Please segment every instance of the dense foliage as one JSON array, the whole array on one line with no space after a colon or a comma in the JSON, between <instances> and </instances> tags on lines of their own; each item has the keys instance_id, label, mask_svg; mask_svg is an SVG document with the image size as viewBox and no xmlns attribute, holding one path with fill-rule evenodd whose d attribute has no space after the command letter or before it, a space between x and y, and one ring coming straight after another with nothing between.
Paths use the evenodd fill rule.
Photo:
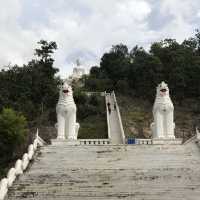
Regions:
<instances>
[{"instance_id":1,"label":"dense foliage","mask_svg":"<svg viewBox=\"0 0 200 200\"><path fill-rule=\"evenodd\" d=\"M7 70L0 71L0 111L5 107L10 107L14 109L23 113L27 117L28 121L33 123L32 125L40 123L48 123L55 120L51 119L54 115L55 109L55 105L57 100L58 92L58 87L59 79L54 76L58 71L58 69L54 68L53 65L54 60L52 59L51 55L57 48L56 42L47 42L43 40L39 42L40 48L35 50L36 59L34 59L27 64L22 67L16 66L12 67Z\"/></svg>"},{"instance_id":2,"label":"dense foliage","mask_svg":"<svg viewBox=\"0 0 200 200\"><path fill-rule=\"evenodd\" d=\"M123 93L130 93L138 97L147 98L151 100L154 98L156 85L163 80L168 83L172 94L181 105L183 98L200 98L200 33L197 29L195 36L180 43L173 39L166 39L160 42L156 42L151 45L149 53L141 47L135 46L129 51L126 45L120 44L112 47L110 51L102 56L100 64L100 67L95 66L91 68L90 75L85 79L85 84L88 89L103 91L101 90L117 90Z\"/></svg>"},{"instance_id":3,"label":"dense foliage","mask_svg":"<svg viewBox=\"0 0 200 200\"><path fill-rule=\"evenodd\" d=\"M89 138L95 139L100 138L107 138L107 129L106 118L105 105L105 101L104 97L99 94L101 93L97 93L85 92L80 89L76 88L74 92L74 99L77 105L77 111L78 109L77 116L78 122L80 123L80 127L79 131L78 138L84 139Z\"/></svg>"},{"instance_id":4,"label":"dense foliage","mask_svg":"<svg viewBox=\"0 0 200 200\"><path fill-rule=\"evenodd\" d=\"M25 118L22 114L16 112L11 109L7 108L4 108L1 113L0 116L0 168L6 164L8 162L15 158L16 149L19 149L19 145L20 147L25 141L27 134L27 122Z\"/></svg>"}]
</instances>

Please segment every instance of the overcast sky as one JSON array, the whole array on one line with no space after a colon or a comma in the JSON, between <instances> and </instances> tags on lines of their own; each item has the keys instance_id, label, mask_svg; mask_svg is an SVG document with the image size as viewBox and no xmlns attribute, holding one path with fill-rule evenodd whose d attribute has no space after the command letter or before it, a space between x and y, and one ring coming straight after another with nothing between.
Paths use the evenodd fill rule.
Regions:
<instances>
[{"instance_id":1,"label":"overcast sky","mask_svg":"<svg viewBox=\"0 0 200 200\"><path fill-rule=\"evenodd\" d=\"M58 45L58 49L55 54L55 66L60 69L60 74L64 77L72 72L73 64L78 57L81 62L87 68L92 65L98 64L103 53L111 48L112 45L123 43L130 48L137 44L146 48L150 46L152 42L167 38L174 38L180 41L193 35L195 29L200 28L200 0L0 0L0 66L8 65L9 63L21 65L33 58L33 53L37 42L41 39L56 41Z\"/></svg>"}]
</instances>

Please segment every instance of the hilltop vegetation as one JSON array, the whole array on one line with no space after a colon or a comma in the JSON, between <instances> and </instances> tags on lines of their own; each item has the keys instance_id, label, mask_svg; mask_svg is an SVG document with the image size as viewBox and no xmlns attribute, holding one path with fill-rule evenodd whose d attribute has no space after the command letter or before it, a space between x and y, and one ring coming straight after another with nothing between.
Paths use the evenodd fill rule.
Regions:
<instances>
[{"instance_id":1,"label":"hilltop vegetation","mask_svg":"<svg viewBox=\"0 0 200 200\"><path fill-rule=\"evenodd\" d=\"M58 71L58 69L53 66L54 61L51 54L58 48L55 42L49 42L42 40L38 42L39 48L35 49L35 54L36 58L31 60L27 65L19 66L16 65L5 70L0 71L0 111L5 107L12 108L17 111L22 112L27 119L30 126L37 126L43 123L47 123L52 124L55 120L55 105L57 101L58 95L58 86L60 82L59 78L55 76Z\"/></svg>"},{"instance_id":2,"label":"hilltop vegetation","mask_svg":"<svg viewBox=\"0 0 200 200\"><path fill-rule=\"evenodd\" d=\"M74 86L74 99L76 103L77 107L77 119L80 124L80 130L79 128L78 138L83 139L88 139L107 138L107 130L106 117L105 104L105 100L101 93L89 92L87 92L83 90L85 88L78 88Z\"/></svg>"},{"instance_id":3,"label":"hilltop vegetation","mask_svg":"<svg viewBox=\"0 0 200 200\"><path fill-rule=\"evenodd\" d=\"M129 50L127 46L123 44L116 45L111 48L109 52L104 54L101 59L100 66L95 66L91 68L90 75L86 77L86 87L92 90L103 90L105 89L110 90L114 89L119 91L121 93L129 94L133 96L139 97L153 101L157 84L163 80L169 84L171 94L180 105L185 98L194 98L199 100L200 94L200 33L198 30L195 35L195 36L183 41L182 43L178 43L175 39L166 39L162 41L153 43L150 48L149 53L141 47L136 46Z\"/></svg>"}]
</instances>

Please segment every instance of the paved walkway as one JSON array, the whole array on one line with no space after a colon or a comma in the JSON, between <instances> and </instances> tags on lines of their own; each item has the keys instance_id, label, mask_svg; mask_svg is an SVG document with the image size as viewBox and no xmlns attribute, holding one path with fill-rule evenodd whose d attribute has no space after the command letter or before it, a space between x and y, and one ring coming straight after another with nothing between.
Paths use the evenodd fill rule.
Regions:
<instances>
[{"instance_id":1,"label":"paved walkway","mask_svg":"<svg viewBox=\"0 0 200 200\"><path fill-rule=\"evenodd\" d=\"M50 145L42 147L38 156L28 170L16 180L13 186L9 189L8 200L122 200L200 200L200 153L195 143L191 145L140 145L126 146L118 145L96 146L68 146L64 143L57 146Z\"/></svg>"},{"instance_id":2,"label":"paved walkway","mask_svg":"<svg viewBox=\"0 0 200 200\"><path fill-rule=\"evenodd\" d=\"M110 94L112 93L107 93L106 98L106 103L108 106L108 101L110 103L110 107L111 111L109 115L108 116L109 124L110 126L110 130L111 140L113 144L123 144L122 133L120 127L120 123L119 118L117 112L118 111L114 108L114 104L115 104L113 95Z\"/></svg>"}]
</instances>

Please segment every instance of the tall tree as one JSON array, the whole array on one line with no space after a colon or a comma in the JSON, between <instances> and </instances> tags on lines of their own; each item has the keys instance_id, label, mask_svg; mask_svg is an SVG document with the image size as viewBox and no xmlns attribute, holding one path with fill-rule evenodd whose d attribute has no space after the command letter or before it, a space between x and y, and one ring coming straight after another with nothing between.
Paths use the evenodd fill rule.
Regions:
<instances>
[{"instance_id":1,"label":"tall tree","mask_svg":"<svg viewBox=\"0 0 200 200\"><path fill-rule=\"evenodd\" d=\"M39 42L40 48L35 49L35 55L37 55L37 58L32 60L28 64L23 66L24 67L15 66L6 71L0 71L0 93L5 95L0 95L0 108L7 107L11 107L18 111L22 111L29 120L33 120L40 115L45 112L49 112L50 110L54 110L57 98L58 88L59 79L55 76L58 71L59 70L53 67L53 63L54 61L52 57L53 52L58 48L55 42L49 42L42 40Z\"/></svg>"},{"instance_id":2,"label":"tall tree","mask_svg":"<svg viewBox=\"0 0 200 200\"><path fill-rule=\"evenodd\" d=\"M104 72L113 82L114 86L116 85L119 80L123 80L126 77L130 61L128 52L128 48L124 45L123 44L119 44L112 47L109 53L106 53L102 56L100 64L100 70Z\"/></svg>"},{"instance_id":3,"label":"tall tree","mask_svg":"<svg viewBox=\"0 0 200 200\"><path fill-rule=\"evenodd\" d=\"M139 49L135 50L135 54L134 59L130 66L130 69L128 78L130 86L134 89L137 95L138 96L146 98L152 99L154 95L155 85L163 79L162 70L163 70L163 66L159 59L159 58L156 57L152 55L149 55L145 50Z\"/></svg>"}]
</instances>

